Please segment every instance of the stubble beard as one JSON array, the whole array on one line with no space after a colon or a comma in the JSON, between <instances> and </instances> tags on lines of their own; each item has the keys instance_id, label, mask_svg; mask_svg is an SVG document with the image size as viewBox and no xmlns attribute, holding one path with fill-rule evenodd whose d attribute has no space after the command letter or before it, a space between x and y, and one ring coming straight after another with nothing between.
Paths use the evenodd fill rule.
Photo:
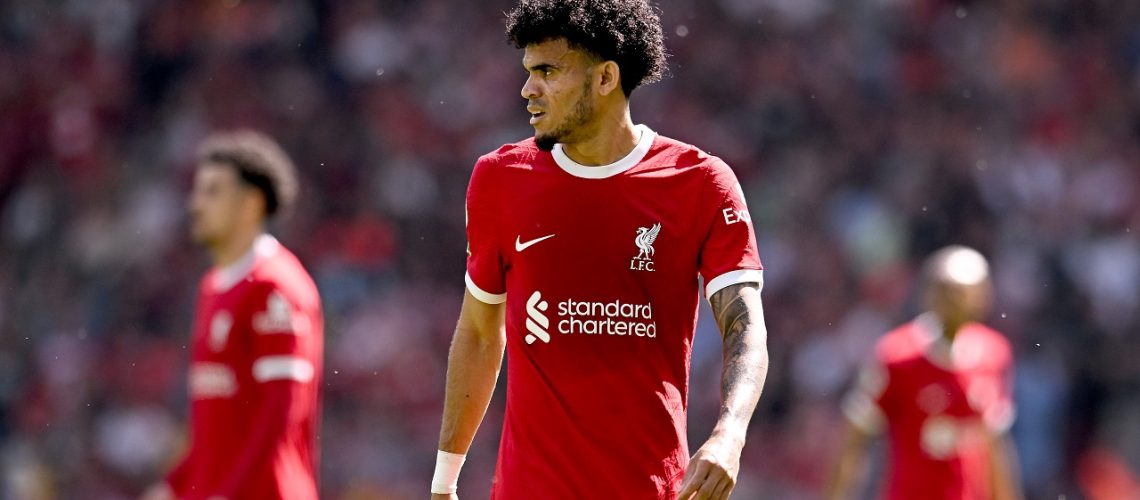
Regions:
<instances>
[{"instance_id":1,"label":"stubble beard","mask_svg":"<svg viewBox=\"0 0 1140 500\"><path fill-rule=\"evenodd\" d=\"M196 246L209 252L211 252L219 246L219 238L214 234L204 230L191 230L190 234L191 240Z\"/></svg>"},{"instance_id":2,"label":"stubble beard","mask_svg":"<svg viewBox=\"0 0 1140 500\"><path fill-rule=\"evenodd\" d=\"M557 143L565 142L588 123L594 115L594 102L589 98L591 86L588 80L583 87L581 95L575 104L571 115L566 118L562 124L550 133L541 135L536 134L535 143L540 150L550 152Z\"/></svg>"}]
</instances>

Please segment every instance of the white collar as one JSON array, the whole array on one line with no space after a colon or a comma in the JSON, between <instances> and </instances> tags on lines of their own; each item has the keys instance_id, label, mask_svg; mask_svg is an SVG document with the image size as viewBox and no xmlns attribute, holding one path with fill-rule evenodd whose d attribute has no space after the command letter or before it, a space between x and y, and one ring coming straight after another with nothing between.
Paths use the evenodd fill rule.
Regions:
<instances>
[{"instance_id":1,"label":"white collar","mask_svg":"<svg viewBox=\"0 0 1140 500\"><path fill-rule=\"evenodd\" d=\"M952 370L954 366L953 344L943 335L944 324L941 318L933 312L927 312L918 316L914 321L923 344L924 355L932 362L945 369Z\"/></svg>"},{"instance_id":2,"label":"white collar","mask_svg":"<svg viewBox=\"0 0 1140 500\"><path fill-rule=\"evenodd\" d=\"M624 172L635 166L646 156L656 137L656 133L645 124L635 126L641 135L634 149L624 157L608 165L600 166L587 166L579 164L567 156L561 143L555 145L552 151L553 157L558 166L568 173L580 178L593 179L601 179L611 177Z\"/></svg>"},{"instance_id":3,"label":"white collar","mask_svg":"<svg viewBox=\"0 0 1140 500\"><path fill-rule=\"evenodd\" d=\"M279 242L271 235L264 233L255 238L254 242L250 249L236 261L222 268L217 269L213 288L215 292L220 293L227 291L248 275L260 257L263 258L271 256L277 252L280 246Z\"/></svg>"}]
</instances>

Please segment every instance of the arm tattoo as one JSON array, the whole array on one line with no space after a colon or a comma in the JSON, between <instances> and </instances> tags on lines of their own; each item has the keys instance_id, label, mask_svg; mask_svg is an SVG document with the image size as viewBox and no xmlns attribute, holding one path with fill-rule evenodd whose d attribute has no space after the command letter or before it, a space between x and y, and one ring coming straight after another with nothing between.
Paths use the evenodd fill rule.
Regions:
<instances>
[{"instance_id":1,"label":"arm tattoo","mask_svg":"<svg viewBox=\"0 0 1140 500\"><path fill-rule=\"evenodd\" d=\"M722 401L720 414L722 422L727 418L736 424L746 426L758 400L766 378L768 359L765 330L759 292L753 284L737 284L718 291L709 300L721 331L723 342L723 362L721 390Z\"/></svg>"},{"instance_id":2,"label":"arm tattoo","mask_svg":"<svg viewBox=\"0 0 1140 500\"><path fill-rule=\"evenodd\" d=\"M744 295L740 293L742 285L734 285L721 290L710 297L710 303L718 325L720 326L722 337L727 344L731 338L744 332L750 321L750 311Z\"/></svg>"}]
</instances>

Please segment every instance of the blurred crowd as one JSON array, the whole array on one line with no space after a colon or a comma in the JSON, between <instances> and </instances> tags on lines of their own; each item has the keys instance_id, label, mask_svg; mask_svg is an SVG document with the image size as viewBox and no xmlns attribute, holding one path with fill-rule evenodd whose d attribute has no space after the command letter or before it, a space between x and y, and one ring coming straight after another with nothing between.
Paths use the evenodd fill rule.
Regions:
<instances>
[{"instance_id":1,"label":"blurred crowd","mask_svg":"<svg viewBox=\"0 0 1140 500\"><path fill-rule=\"evenodd\" d=\"M0 499L130 499L163 473L184 444L186 348L196 283L209 261L188 239L183 209L197 140L216 128L255 127L277 137L302 170L301 204L272 231L306 263L324 296L327 318L327 368L321 444L323 497L334 499L423 498L427 492L439 428L447 348L464 288L464 192L473 161L484 152L531 135L521 97L521 53L504 42L502 17L513 1L373 0L6 0L0 11ZM772 365L745 451L736 498L814 498L821 489L840 442L839 400L879 334L919 311L914 282L918 262L934 249L951 242L975 246L991 259L997 294L989 323L1009 336L1016 349L1018 419L1013 430L1029 498L1120 498L1140 488L1140 3L1108 0L660 0L671 69L665 81L633 92L633 118L666 135L700 146L734 166L748 197L767 276L764 292ZM712 427L719 398L719 339L711 319L702 314L696 338L690 398L690 444L699 445ZM459 482L466 499L487 497L504 402L501 385Z\"/></svg>"}]
</instances>

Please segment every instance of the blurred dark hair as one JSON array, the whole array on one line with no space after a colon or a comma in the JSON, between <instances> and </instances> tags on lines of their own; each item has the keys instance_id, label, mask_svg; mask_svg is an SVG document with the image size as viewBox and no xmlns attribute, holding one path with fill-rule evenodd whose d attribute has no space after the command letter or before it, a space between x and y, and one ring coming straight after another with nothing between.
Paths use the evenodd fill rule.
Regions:
<instances>
[{"instance_id":1,"label":"blurred dark hair","mask_svg":"<svg viewBox=\"0 0 1140 500\"><path fill-rule=\"evenodd\" d=\"M295 202L298 190L298 182L295 168L289 157L276 141L262 133L251 130L237 130L211 134L201 144L198 151L199 162L213 162L232 166L237 172L242 182L261 191L264 196L266 217L271 218L280 213L287 213Z\"/></svg>"},{"instance_id":2,"label":"blurred dark hair","mask_svg":"<svg viewBox=\"0 0 1140 500\"><path fill-rule=\"evenodd\" d=\"M660 80L666 68L666 53L660 19L655 8L646 0L523 0L507 15L506 28L508 40L518 48L558 38L565 38L570 45L596 55L602 59L615 61L619 68L623 93L628 97L636 87Z\"/></svg>"}]
</instances>

